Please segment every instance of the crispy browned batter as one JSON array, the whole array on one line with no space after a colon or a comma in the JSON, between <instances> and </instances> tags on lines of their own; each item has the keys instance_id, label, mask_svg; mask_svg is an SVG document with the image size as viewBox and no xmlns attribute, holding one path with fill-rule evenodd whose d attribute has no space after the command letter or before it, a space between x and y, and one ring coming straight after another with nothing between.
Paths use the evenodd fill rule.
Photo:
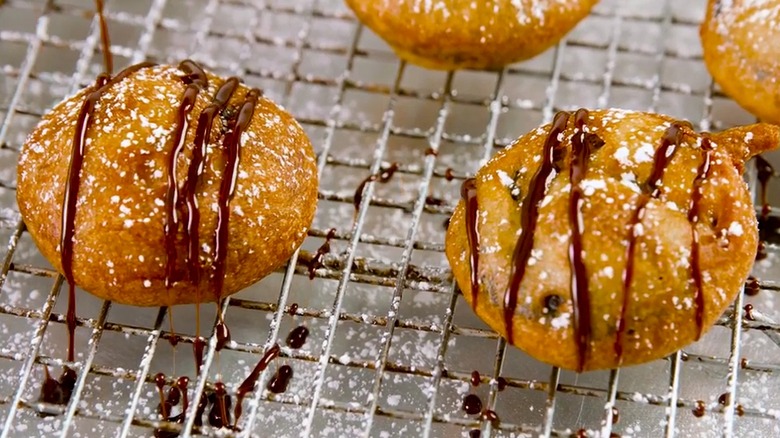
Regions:
<instances>
[{"instance_id":1,"label":"crispy browned batter","mask_svg":"<svg viewBox=\"0 0 780 438\"><path fill-rule=\"evenodd\" d=\"M348 4L363 23L388 42L401 58L428 68L441 69L498 69L508 64L533 57L555 44L559 40L587 15L597 0L495 0L483 1L461 0L391 0L387 1L347 0Z\"/></svg>"},{"instance_id":2,"label":"crispy browned batter","mask_svg":"<svg viewBox=\"0 0 780 438\"><path fill-rule=\"evenodd\" d=\"M213 271L213 263L218 193L226 161L223 143L228 120L233 117L250 88L241 85L213 124L203 178L198 188L197 200L201 214L200 237L204 279L196 286L188 279L184 225L178 231L175 282L169 292L164 285L166 253L164 239L167 181L167 156L172 147L176 113L185 88L179 69L169 66L156 66L142 69L109 88L99 100L87 137L75 222L73 269L76 285L102 298L133 305L154 306L215 300L209 280ZM224 295L232 294L253 283L283 264L303 241L314 215L317 198L317 178L315 156L307 136L292 116L267 98L260 98L242 139L236 189L230 203L229 234ZM62 273L59 247L62 206L77 114L86 94L85 89L59 104L45 116L26 141L19 159L17 200L26 226L44 256ZM191 157L198 117L225 79L209 74L209 88L200 92L190 116L183 151L175 169L181 192Z\"/></svg>"},{"instance_id":3,"label":"crispy browned batter","mask_svg":"<svg viewBox=\"0 0 780 438\"><path fill-rule=\"evenodd\" d=\"M590 334L582 370L594 370L641 363L667 355L694 341L699 334L696 321L695 282L692 277L692 221L688 218L694 183L704 159L703 136L680 122L681 140L662 177L658 196L651 197L637 229L633 277L628 290L622 358L616 353L617 323L623 309L623 275L628 258L626 250L632 229L630 225L641 197L648 195L648 180L654 167L655 154L674 119L659 115L618 110L593 110L585 120L585 129L605 142L591 154L586 173L579 186L582 190L582 251L590 299ZM572 139L576 132L571 118L560 138L564 156L560 172L554 175L541 202L536 230L521 230L521 210L532 176L537 172L550 124L525 135L488 162L476 175L479 245L477 314L498 333L506 337L503 299L510 280L510 269L519 234L534 231L533 248L518 295L518 304L512 319L513 343L539 360L568 369L579 369L579 356L572 319L572 270L569 257L572 229L570 218ZM751 199L741 175L747 158L778 146L780 131L775 125L758 124L709 135L711 147L711 167L703 184L696 229L700 237L699 256L704 304L701 314L705 332L737 295L753 264L757 246L757 222ZM459 202L446 235L446 253L463 296L471 303L469 246L464 201Z\"/></svg>"},{"instance_id":4,"label":"crispy browned batter","mask_svg":"<svg viewBox=\"0 0 780 438\"><path fill-rule=\"evenodd\" d=\"M780 123L780 34L780 0L749 1L745 0L722 1L710 0L707 9L707 13L700 29L704 60L710 73L723 91L743 107L765 122Z\"/></svg>"}]
</instances>

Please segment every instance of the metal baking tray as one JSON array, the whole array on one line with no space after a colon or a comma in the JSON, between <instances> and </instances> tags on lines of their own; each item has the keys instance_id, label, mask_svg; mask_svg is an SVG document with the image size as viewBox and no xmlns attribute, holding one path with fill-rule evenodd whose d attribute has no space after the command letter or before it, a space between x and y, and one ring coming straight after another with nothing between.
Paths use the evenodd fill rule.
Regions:
<instances>
[{"instance_id":1,"label":"metal baking tray","mask_svg":"<svg viewBox=\"0 0 780 438\"><path fill-rule=\"evenodd\" d=\"M780 436L780 308L776 246L754 269L762 289L756 297L741 296L703 340L666 359L619 370L578 374L545 366L503 342L472 313L452 281L443 252L444 224L458 199L460 182L503 146L564 108L613 107L657 111L692 121L700 130L719 130L755 119L719 92L703 65L697 29L706 1L605 0L559 45L534 59L496 72L436 72L401 63L381 39L359 24L341 0L173 0L107 1L106 10L117 67L147 59L171 63L190 56L216 72L240 75L289 109L309 133L319 157L320 199L315 223L304 245L285 268L231 298L222 309L234 339L219 355L207 349L205 374L196 379L190 343L195 331L192 305L173 309L175 328L186 339L173 350L166 309L129 307L101 301L79 291L76 369L81 377L69 405L44 418L37 397L45 365L58 374L64 359L66 295L62 280L34 247L19 216L15 201L16 159L25 137L46 110L93 79L102 70L98 28L90 0L0 0L0 315L0 415L3 436L150 436L159 422L154 374L191 376L190 399L220 378L232 394L266 349L303 323L312 333L301 350L284 349L261 379L264 383L279 364L290 364L295 374L287 393L271 395L262 384L245 402L241 431L184 428L182 435L433 437L465 436L478 427L486 437L567 436L732 436ZM360 181L395 161L400 169L387 184L369 184L360 213L355 217L351 198ZM496 425L464 414L461 400L471 390L501 418ZM336 230L323 266L310 281L306 263L332 229ZM200 332L211 334L217 309L207 304ZM747 322L739 312L748 301L765 318ZM772 204L780 205L780 189L774 180L769 187ZM484 384L469 389L473 370L481 372ZM606 422L613 405L619 410L619 422ZM736 402L725 407L718 401L723 393ZM692 414L699 401L705 408L703 417ZM755 190L755 172L751 166L747 179ZM499 393L497 376L509 382ZM283 311L297 303L295 317ZM769 160L780 166L777 154L768 154Z\"/></svg>"}]
</instances>

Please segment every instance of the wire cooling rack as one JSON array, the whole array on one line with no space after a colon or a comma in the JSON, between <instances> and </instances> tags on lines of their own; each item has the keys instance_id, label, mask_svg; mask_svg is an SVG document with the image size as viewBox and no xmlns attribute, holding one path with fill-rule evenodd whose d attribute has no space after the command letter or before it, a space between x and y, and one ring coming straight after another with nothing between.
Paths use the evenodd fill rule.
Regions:
<instances>
[{"instance_id":1,"label":"wire cooling rack","mask_svg":"<svg viewBox=\"0 0 780 438\"><path fill-rule=\"evenodd\" d=\"M507 345L473 315L453 283L443 253L444 225L458 199L459 184L500 148L562 109L611 106L662 112L693 121L701 130L717 130L754 120L717 91L703 65L697 31L705 1L604 0L561 44L536 58L496 73L427 71L400 62L380 39L358 24L340 0L147 0L130 2L108 1L105 8L118 67L146 59L168 63L190 56L219 73L240 75L292 111L308 132L319 156L320 202L309 238L287 267L227 301L220 310L233 331L233 341L218 355L210 344L205 359L206 372L189 386L199 393L221 378L232 394L265 350L301 323L312 332L302 350L284 348L267 373L286 363L295 370L287 393L270 394L263 383L245 402L241 433L185 425L182 434L265 436L464 436L477 427L487 436L728 436L778 436L780 432L780 319L775 246L754 269L762 290L756 297L741 296L703 340L664 360L609 372L576 374L543 365ZM62 280L34 248L15 204L16 159L26 135L51 105L90 82L101 69L98 26L89 0L5 0L0 11L0 238L8 245L0 251L0 330L5 338L0 349L0 414L3 436L149 436L160 425L153 376L158 372L195 377L191 346L195 330L192 306L173 309L176 330L185 340L173 350L165 309L141 309L103 302L79 291L76 369L80 377L70 404L57 408L36 403L44 366L59 374L66 337ZM369 184L355 222L351 197L360 181L394 162L400 164L396 176L385 184ZM501 418L494 424L463 413L460 400L471 390ZM335 234L323 266L310 281L306 263L332 228ZM469 380L473 370L481 372L482 384L470 389ZM743 319L741 310L750 301L756 321ZM771 184L772 204L779 206L776 183ZM216 315L213 306L203 306L209 322ZM506 390L498 391L497 376L507 380Z\"/></svg>"}]
</instances>

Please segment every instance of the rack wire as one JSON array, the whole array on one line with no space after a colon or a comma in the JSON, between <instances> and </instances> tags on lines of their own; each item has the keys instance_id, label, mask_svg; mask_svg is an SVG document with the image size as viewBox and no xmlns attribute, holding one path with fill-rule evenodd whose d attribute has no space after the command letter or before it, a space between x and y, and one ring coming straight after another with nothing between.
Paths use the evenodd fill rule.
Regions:
<instances>
[{"instance_id":1,"label":"rack wire","mask_svg":"<svg viewBox=\"0 0 780 438\"><path fill-rule=\"evenodd\" d=\"M780 313L775 306L780 288L776 246L754 269L762 290L757 297L741 296L703 340L663 360L615 371L574 374L538 363L507 344L473 315L459 294L443 256L443 224L457 202L459 183L502 147L562 109L611 106L662 112L694 121L703 131L752 122L751 117L718 91L702 65L697 25L704 12L705 1L603 0L583 23L553 50L499 72L431 72L400 62L380 39L359 24L340 0L153 0L106 3L113 51L122 65L145 59L170 63L189 55L217 72L238 74L290 109L311 136L318 156L320 188L318 213L308 239L284 269L226 301L219 310L233 330L233 342L217 355L211 338L204 363L206 371L195 381L191 407L221 377L232 392L262 354L296 324L307 324L312 334L303 350L283 348L280 360L296 370L289 391L271 395L261 384L245 403L240 432L193 427L192 417L184 426L160 422L152 378L157 372L195 376L189 347L196 332L189 307L173 311L182 343L175 351L170 345L166 309L138 309L105 302L79 292L76 363L79 379L70 404L59 407L36 402L43 366L62 367L61 346L65 339L63 280L34 248L15 203L15 162L25 137L48 107L87 84L100 70L99 31L90 0L6 0L0 7L0 236L8 245L0 254L0 329L7 339L0 349L0 414L3 436L148 436L156 426L190 435L289 436L464 436L479 427L485 436L569 436L581 430L589 436L777 436L780 432ZM351 196L360 180L393 162L399 162L398 175L386 184L368 184L355 221ZM497 424L464 415L459 406L467 391L475 391L501 419ZM332 250L312 281L308 279L307 261L333 227ZM484 384L469 390L470 371L479 370ZM754 321L745 320L741 310L748 301L755 306ZM691 413L699 401L706 407L701 419ZM498 391L498 376L507 380L507 389ZM735 403L719 404L722 395Z\"/></svg>"}]
</instances>

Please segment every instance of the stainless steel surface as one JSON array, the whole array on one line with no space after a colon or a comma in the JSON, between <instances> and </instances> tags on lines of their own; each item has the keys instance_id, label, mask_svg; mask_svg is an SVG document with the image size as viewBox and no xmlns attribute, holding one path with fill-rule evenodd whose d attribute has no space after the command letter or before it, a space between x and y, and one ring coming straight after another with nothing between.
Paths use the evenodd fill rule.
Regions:
<instances>
[{"instance_id":1,"label":"stainless steel surface","mask_svg":"<svg viewBox=\"0 0 780 438\"><path fill-rule=\"evenodd\" d=\"M458 199L459 183L499 149L561 109L605 106L658 111L691 120L703 130L718 130L754 119L716 89L702 64L698 28L705 1L603 0L591 16L553 50L497 73L428 71L399 62L383 42L356 22L341 0L192 0L113 1L106 2L113 50L120 66L146 59L169 63L190 55L217 72L241 75L292 111L308 132L319 154L320 204L311 234L289 266L229 300L222 309L235 341L219 354L208 348L204 377L191 382L191 399L221 377L232 393L265 350L298 324L306 324L312 332L303 350L286 349L270 368L289 363L296 373L286 394L272 395L261 386L245 402L241 436L465 436L471 428L481 428L485 436L568 436L583 427L592 436L780 436L780 365L777 250L754 268L763 288L757 297L742 297L701 341L666 359L620 370L577 374L543 365L503 342L470 311L451 280L443 251L444 223ZM66 293L62 293L62 280L36 250L19 216L15 201L16 158L25 136L49 107L82 86L101 70L98 31L89 0L7 0L0 10L0 238L8 244L0 253L0 332L6 338L0 349L0 412L4 436L149 436L158 423L154 374L195 376L190 344L196 331L192 306L173 309L176 330L186 338L175 351L170 345L166 309L140 309L100 301L81 291L78 298L77 361L79 380L72 402L51 417L39 418L37 396L45 364L58 373L64 360ZM502 420L495 426L465 415L460 408L472 369L493 380L474 389ZM361 179L396 160L402 169L388 184L369 184L355 222L350 198ZM303 260L321 244L330 228L338 230L324 268L310 282ZM756 321L744 321L739 310L749 301L761 312ZM205 305L202 334L211 334L216 309ZM741 415L717 402L724 392L740 406ZM699 419L691 413L698 399L707 405L706 415ZM427 195L446 200L444 207L425 204ZM778 184L772 181L772 203L780 206ZM494 377L507 378L508 388L499 393ZM300 305L295 317L282 312L294 302ZM619 408L619 422L611 424L611 406ZM231 434L206 427L205 435ZM444 178L449 167L457 177L453 182ZM182 434L196 433L188 422Z\"/></svg>"}]
</instances>

